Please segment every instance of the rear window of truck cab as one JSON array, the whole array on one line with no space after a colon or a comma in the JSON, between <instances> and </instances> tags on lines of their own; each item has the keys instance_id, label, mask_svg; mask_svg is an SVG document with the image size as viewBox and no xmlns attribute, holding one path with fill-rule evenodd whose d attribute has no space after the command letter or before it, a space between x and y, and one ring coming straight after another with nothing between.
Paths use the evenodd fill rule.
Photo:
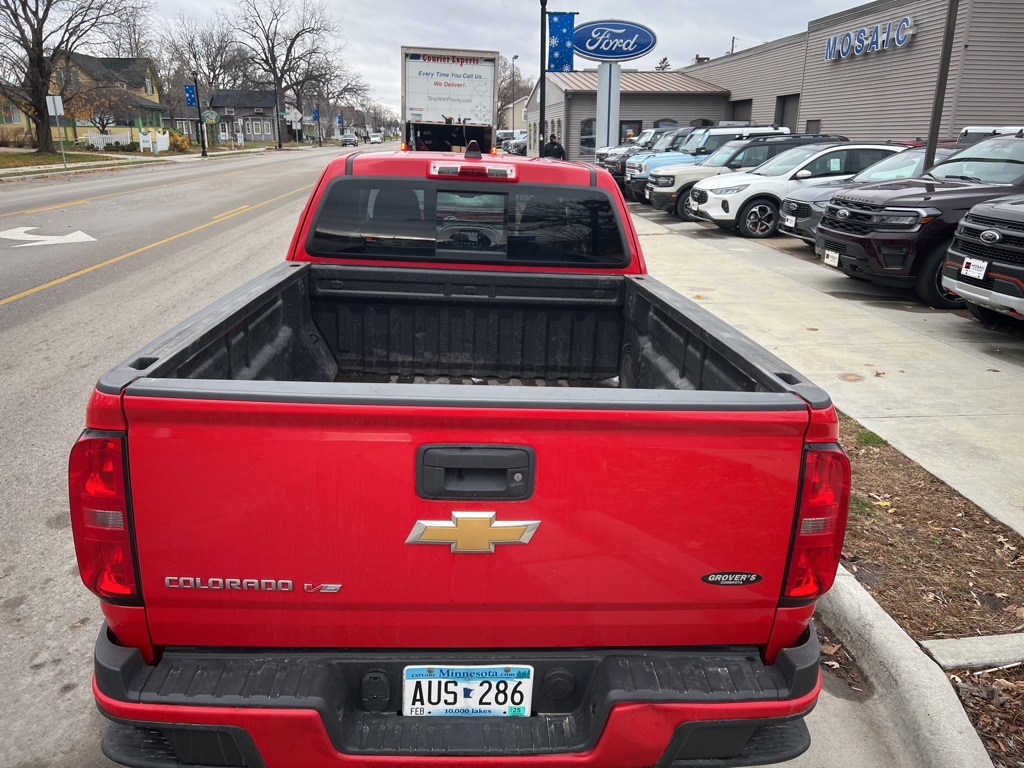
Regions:
<instances>
[{"instance_id":1,"label":"rear window of truck cab","mask_svg":"<svg viewBox=\"0 0 1024 768\"><path fill-rule=\"evenodd\" d=\"M399 259L489 263L620 268L629 264L630 258L614 202L606 191L593 187L492 183L460 183L432 180L361 177L346 177L333 180L321 200L305 246L309 253L319 257Z\"/></svg>"}]
</instances>

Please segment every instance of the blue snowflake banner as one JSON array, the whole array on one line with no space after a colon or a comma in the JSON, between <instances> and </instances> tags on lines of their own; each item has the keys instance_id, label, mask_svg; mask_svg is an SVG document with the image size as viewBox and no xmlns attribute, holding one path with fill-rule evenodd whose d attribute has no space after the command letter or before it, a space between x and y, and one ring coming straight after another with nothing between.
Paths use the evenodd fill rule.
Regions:
<instances>
[{"instance_id":1,"label":"blue snowflake banner","mask_svg":"<svg viewBox=\"0 0 1024 768\"><path fill-rule=\"evenodd\" d=\"M559 12L548 12L548 56L547 71L554 72L573 72L573 58L574 54L573 41L576 12L569 13Z\"/></svg>"}]
</instances>

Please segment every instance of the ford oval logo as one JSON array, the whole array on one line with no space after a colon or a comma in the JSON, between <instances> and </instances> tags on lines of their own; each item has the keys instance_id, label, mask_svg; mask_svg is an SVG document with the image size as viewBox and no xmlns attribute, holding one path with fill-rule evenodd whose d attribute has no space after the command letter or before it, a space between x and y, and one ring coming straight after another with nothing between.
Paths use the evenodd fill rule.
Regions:
<instances>
[{"instance_id":1,"label":"ford oval logo","mask_svg":"<svg viewBox=\"0 0 1024 768\"><path fill-rule=\"evenodd\" d=\"M841 219L848 219L851 214L849 210L844 208L840 208L836 213L836 216Z\"/></svg>"},{"instance_id":2,"label":"ford oval logo","mask_svg":"<svg viewBox=\"0 0 1024 768\"><path fill-rule=\"evenodd\" d=\"M1000 232L993 230L984 230L979 237L984 243L991 244L997 243L1002 240L1002 236Z\"/></svg>"},{"instance_id":3,"label":"ford oval logo","mask_svg":"<svg viewBox=\"0 0 1024 768\"><path fill-rule=\"evenodd\" d=\"M653 50L656 44L656 37L653 31L647 27L636 23L618 20L599 20L576 25L573 37L574 54L597 61L624 61L639 58Z\"/></svg>"}]
</instances>

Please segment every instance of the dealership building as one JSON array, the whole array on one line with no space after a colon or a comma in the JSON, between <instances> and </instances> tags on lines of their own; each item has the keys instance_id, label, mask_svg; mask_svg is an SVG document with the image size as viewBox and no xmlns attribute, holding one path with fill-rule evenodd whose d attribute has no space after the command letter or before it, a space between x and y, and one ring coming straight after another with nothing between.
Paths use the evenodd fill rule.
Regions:
<instances>
[{"instance_id":1,"label":"dealership building","mask_svg":"<svg viewBox=\"0 0 1024 768\"><path fill-rule=\"evenodd\" d=\"M806 31L714 59L697 58L698 63L670 72L622 73L620 104L620 135L673 120L684 126L700 120L743 120L784 125L794 131L842 134L854 140L912 140L928 136L949 6L948 0L879 0L809 22ZM960 0L939 134L940 139L955 137L966 125L1024 125L1024 3L1013 0ZM564 143L570 159L587 159L590 148L586 137L596 115L596 72L548 73L544 131L538 132L538 88L531 94L526 113L533 138L555 132ZM672 77L680 78L687 86L671 90Z\"/></svg>"}]
</instances>

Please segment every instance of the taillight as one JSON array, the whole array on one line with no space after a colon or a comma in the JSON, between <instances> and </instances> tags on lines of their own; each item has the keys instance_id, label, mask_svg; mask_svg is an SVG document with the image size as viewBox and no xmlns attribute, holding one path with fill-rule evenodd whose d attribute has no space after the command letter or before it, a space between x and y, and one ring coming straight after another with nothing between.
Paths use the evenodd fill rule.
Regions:
<instances>
[{"instance_id":1,"label":"taillight","mask_svg":"<svg viewBox=\"0 0 1024 768\"><path fill-rule=\"evenodd\" d=\"M851 472L849 460L837 444L805 446L803 474L796 528L782 603L786 605L803 605L812 602L826 593L832 586L840 559L847 521L851 480Z\"/></svg>"},{"instance_id":2,"label":"taillight","mask_svg":"<svg viewBox=\"0 0 1024 768\"><path fill-rule=\"evenodd\" d=\"M87 430L72 448L69 465L69 488L71 519L80 574L87 588L103 599L130 600L138 597L135 562L132 548L125 479L125 468L122 433Z\"/></svg>"}]
</instances>

